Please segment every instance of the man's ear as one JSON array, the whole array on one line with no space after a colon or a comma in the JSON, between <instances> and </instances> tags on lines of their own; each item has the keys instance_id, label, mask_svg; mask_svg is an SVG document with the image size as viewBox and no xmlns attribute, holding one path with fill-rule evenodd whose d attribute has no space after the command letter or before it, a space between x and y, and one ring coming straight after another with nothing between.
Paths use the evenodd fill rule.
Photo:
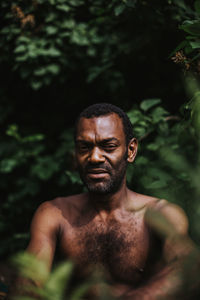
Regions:
<instances>
[{"instance_id":1,"label":"man's ear","mask_svg":"<svg viewBox=\"0 0 200 300\"><path fill-rule=\"evenodd\" d=\"M136 156L138 147L138 142L136 138L135 138L131 139L131 140L128 145L128 152L127 161L131 163L132 162L133 162Z\"/></svg>"}]
</instances>

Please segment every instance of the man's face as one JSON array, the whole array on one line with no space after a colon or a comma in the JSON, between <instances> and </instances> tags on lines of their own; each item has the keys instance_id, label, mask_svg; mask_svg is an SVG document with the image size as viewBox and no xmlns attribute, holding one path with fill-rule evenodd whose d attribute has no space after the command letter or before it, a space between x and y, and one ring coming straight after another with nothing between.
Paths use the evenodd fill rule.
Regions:
<instances>
[{"instance_id":1,"label":"man's face","mask_svg":"<svg viewBox=\"0 0 200 300\"><path fill-rule=\"evenodd\" d=\"M122 120L117 114L113 113L111 114L88 119L86 118L81 118L77 126L76 145L76 159L81 178L84 183L90 192L101 194L114 193L120 188L125 177L127 162L126 158L127 156L127 151L126 142Z\"/></svg>"}]
</instances>

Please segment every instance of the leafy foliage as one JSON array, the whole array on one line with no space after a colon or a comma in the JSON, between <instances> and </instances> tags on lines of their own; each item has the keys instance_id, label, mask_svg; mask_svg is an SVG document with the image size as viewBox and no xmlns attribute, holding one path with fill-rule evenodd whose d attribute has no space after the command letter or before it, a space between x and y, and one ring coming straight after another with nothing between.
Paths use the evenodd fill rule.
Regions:
<instances>
[{"instance_id":1,"label":"leafy foliage","mask_svg":"<svg viewBox=\"0 0 200 300\"><path fill-rule=\"evenodd\" d=\"M7 58L10 58L12 52L12 62L14 70L19 71L21 77L28 80L32 88L36 90L40 88L44 85L49 85L56 78L62 82L68 78L70 71L76 68L78 59L80 69L87 67L88 71L87 78L88 82L92 81L103 72L111 68L115 57L125 50L126 45L120 45L120 34L112 32L114 26L116 26L116 20L115 15L118 16L131 7L134 7L137 1L111 1L108 5L107 1L90 1L89 5L80 0L62 1L45 1L41 0L37 1L32 1L26 4L19 0L12 3L3 2L2 7L5 12L5 26L1 31L1 45L3 45L7 39L13 42L5 48L11 54ZM117 47L116 53L112 53L113 47ZM98 64L95 63L94 58L98 58ZM113 15L113 20L110 19L110 15ZM84 55L85 60L80 59ZM2 60L6 59L3 55ZM65 71L66 75L62 78ZM103 3L105 5L103 10Z\"/></svg>"},{"instance_id":2,"label":"leafy foliage","mask_svg":"<svg viewBox=\"0 0 200 300\"><path fill-rule=\"evenodd\" d=\"M12 65L12 69L35 90L39 89L56 81L62 84L69 80L70 76L73 72L83 73L88 83L90 83L104 74L105 78L110 90L119 90L119 87L125 87L125 78L120 62L123 58L136 55L154 39L154 32L146 27L144 32L141 27L151 23L156 27L164 26L166 18L170 17L174 23L194 14L198 17L198 6L196 2L194 13L184 1L167 1L164 7L155 0L149 5L147 1L125 0L100 1L96 0L85 2L81 0L40 0L25 2L21 0L11 2L1 1L1 7L3 19L3 26L0 32L0 44L3 50L0 61ZM185 23L182 28L189 28ZM135 39L130 39L133 33ZM194 44L199 42L192 40ZM140 18L142 14L144 19Z\"/></svg>"},{"instance_id":3,"label":"leafy foliage","mask_svg":"<svg viewBox=\"0 0 200 300\"><path fill-rule=\"evenodd\" d=\"M68 261L63 263L56 267L52 273L50 274L45 263L45 262L39 260L30 254L26 253L19 253L13 257L12 261L15 266L18 270L21 277L30 280L29 285L26 281L26 285L22 285L20 288L21 295L15 296L14 299L27 300L32 300L39 297L45 300L60 300L64 299L70 280L72 276L73 267L72 263ZM80 284L70 295L68 295L67 299L72 300L77 300L82 298L82 297L87 291L91 283L86 283ZM42 287L36 286L32 283L35 282L42 284Z\"/></svg>"},{"instance_id":4,"label":"leafy foliage","mask_svg":"<svg viewBox=\"0 0 200 300\"><path fill-rule=\"evenodd\" d=\"M174 51L176 54L173 58L173 60L177 63L182 64L185 68L187 70L193 71L199 75L200 71L200 66L199 68L200 62L199 58L200 56L200 1L196 0L195 2L194 0L194 5L193 10L189 10L187 17L179 27L182 30L186 33L185 39L180 43Z\"/></svg>"}]
</instances>

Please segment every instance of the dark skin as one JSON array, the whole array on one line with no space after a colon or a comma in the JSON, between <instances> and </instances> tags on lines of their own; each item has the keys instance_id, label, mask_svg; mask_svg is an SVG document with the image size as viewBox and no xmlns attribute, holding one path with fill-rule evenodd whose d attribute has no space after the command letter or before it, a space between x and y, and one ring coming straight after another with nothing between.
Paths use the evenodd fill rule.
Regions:
<instances>
[{"instance_id":1,"label":"dark skin","mask_svg":"<svg viewBox=\"0 0 200 300\"><path fill-rule=\"evenodd\" d=\"M181 208L168 202L134 192L127 188L125 171L126 164L134 161L137 151L137 140L132 138L127 147L122 120L117 114L113 113L108 115L87 119L82 117L78 123L76 141L76 161L83 178L91 190L87 193L55 199L44 203L38 208L32 221L31 230L31 240L28 247L28 251L34 254L40 259L46 261L50 271L54 256L56 244L59 237L59 247L65 258L74 260L80 278L86 278L98 265L103 269L106 282L110 289L111 294L118 298L127 299L163 299L177 299L181 294L180 282L176 271L181 264L181 259L193 251L194 247L187 235L188 225L187 218ZM121 182L116 186L112 187L110 192L102 191L110 188L112 179L119 178L122 173ZM163 227L153 221L152 212L157 213L164 223ZM157 259L153 254L158 251ZM98 286L94 292L98 295Z\"/></svg>"}]
</instances>

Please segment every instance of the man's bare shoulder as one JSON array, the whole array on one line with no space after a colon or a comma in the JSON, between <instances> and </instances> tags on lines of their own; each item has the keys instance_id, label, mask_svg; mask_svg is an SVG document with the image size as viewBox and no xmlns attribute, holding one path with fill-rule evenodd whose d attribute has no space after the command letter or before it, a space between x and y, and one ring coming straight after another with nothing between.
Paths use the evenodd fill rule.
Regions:
<instances>
[{"instance_id":1,"label":"man's bare shoulder","mask_svg":"<svg viewBox=\"0 0 200 300\"><path fill-rule=\"evenodd\" d=\"M131 195L130 207L129 209L134 212L139 212L144 216L145 220L150 227L156 231L161 233L166 233L168 236L170 232L180 234L186 235L188 230L188 219L183 209L179 206L164 199L162 199L132 192Z\"/></svg>"},{"instance_id":2,"label":"man's bare shoulder","mask_svg":"<svg viewBox=\"0 0 200 300\"><path fill-rule=\"evenodd\" d=\"M145 210L149 207L154 207L159 204L164 204L165 200L150 196L138 193L131 191L130 190L129 197L129 209L135 211Z\"/></svg>"},{"instance_id":3,"label":"man's bare shoulder","mask_svg":"<svg viewBox=\"0 0 200 300\"><path fill-rule=\"evenodd\" d=\"M72 208L76 209L81 208L87 201L87 197L85 193L81 193L83 194L77 194L64 197L58 197L50 201L47 201L48 205L52 205L50 206L57 208L55 209L61 210L74 207Z\"/></svg>"},{"instance_id":4,"label":"man's bare shoulder","mask_svg":"<svg viewBox=\"0 0 200 300\"><path fill-rule=\"evenodd\" d=\"M52 227L58 227L62 224L64 219L69 219L71 215L76 215L76 211L80 213L84 204L86 198L84 194L78 194L76 195L64 197L56 197L55 199L48 201L43 202L38 208L35 213L34 217L32 221L33 224L44 224L45 226Z\"/></svg>"},{"instance_id":5,"label":"man's bare shoulder","mask_svg":"<svg viewBox=\"0 0 200 300\"><path fill-rule=\"evenodd\" d=\"M73 206L76 207L80 206L81 200L85 199L84 198L84 194L76 194L78 195L74 195L65 197L57 197L52 200L46 201L39 205L38 209L37 210L37 214L44 215L54 216L60 214L63 209L65 209L69 208Z\"/></svg>"},{"instance_id":6,"label":"man's bare shoulder","mask_svg":"<svg viewBox=\"0 0 200 300\"><path fill-rule=\"evenodd\" d=\"M156 212L164 217L171 223L176 227L179 232L186 232L188 227L188 220L186 215L183 209L179 206L166 200L133 192L131 192L130 210L135 211L140 211L144 213L148 211L152 211Z\"/></svg>"}]
</instances>

